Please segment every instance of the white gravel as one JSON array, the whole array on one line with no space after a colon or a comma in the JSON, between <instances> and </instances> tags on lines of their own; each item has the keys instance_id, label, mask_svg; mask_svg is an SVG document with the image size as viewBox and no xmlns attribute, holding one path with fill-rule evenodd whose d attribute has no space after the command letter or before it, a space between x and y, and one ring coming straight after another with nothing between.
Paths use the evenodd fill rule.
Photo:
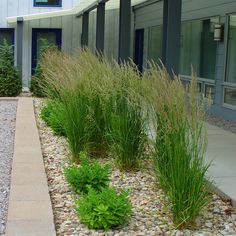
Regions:
<instances>
[{"instance_id":1,"label":"white gravel","mask_svg":"<svg viewBox=\"0 0 236 236\"><path fill-rule=\"evenodd\" d=\"M0 235L4 235L6 224L8 208L8 204L10 187L10 181L11 169L14 147L15 124L17 105L17 101L0 101Z\"/></svg>"},{"instance_id":2,"label":"white gravel","mask_svg":"<svg viewBox=\"0 0 236 236\"><path fill-rule=\"evenodd\" d=\"M39 112L42 104L38 98L35 102L35 107L44 159L45 167L48 178L49 190L53 206L56 229L58 236L146 236L156 236L160 235L167 236L204 236L227 235L236 235L236 213L229 202L222 200L217 194L212 194L212 201L199 216L194 227L190 229L180 230L176 230L172 220L172 215L170 210L169 203L164 193L158 186L151 169L148 168L148 161L145 169L135 173L127 173L121 172L114 167L110 177L112 185L119 189L131 189L130 198L133 205L133 210L131 220L125 224L115 229L105 232L101 230L89 230L87 227L80 223L78 218L74 209L74 200L76 196L72 190L68 186L63 174L63 166L67 163L69 154L65 138L55 136L52 132L39 117ZM109 159L98 160L102 163L109 162Z\"/></svg>"}]
</instances>

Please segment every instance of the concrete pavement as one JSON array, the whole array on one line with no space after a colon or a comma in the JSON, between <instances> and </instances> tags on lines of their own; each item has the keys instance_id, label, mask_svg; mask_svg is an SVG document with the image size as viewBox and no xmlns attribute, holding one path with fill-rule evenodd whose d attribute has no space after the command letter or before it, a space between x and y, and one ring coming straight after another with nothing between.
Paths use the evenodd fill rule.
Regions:
<instances>
[{"instance_id":1,"label":"concrete pavement","mask_svg":"<svg viewBox=\"0 0 236 236\"><path fill-rule=\"evenodd\" d=\"M49 194L46 175L44 166L39 137L34 114L33 102L33 98L27 98L21 97L18 101L18 106L16 120L15 142L14 147L14 154L12 168L11 183L8 216L6 232L6 236L56 236L55 230L52 207Z\"/></svg>"},{"instance_id":2,"label":"concrete pavement","mask_svg":"<svg viewBox=\"0 0 236 236\"><path fill-rule=\"evenodd\" d=\"M236 134L224 130L216 126L211 125L207 123L208 137L207 160L213 162L209 170L209 176L213 177L214 185L219 193L224 196L231 199L236 208Z\"/></svg>"}]
</instances>

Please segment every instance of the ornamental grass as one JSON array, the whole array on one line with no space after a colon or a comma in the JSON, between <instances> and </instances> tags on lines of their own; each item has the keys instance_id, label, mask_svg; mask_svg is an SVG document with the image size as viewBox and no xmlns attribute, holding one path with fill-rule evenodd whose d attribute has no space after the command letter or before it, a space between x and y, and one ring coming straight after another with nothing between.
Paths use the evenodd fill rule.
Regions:
<instances>
[{"instance_id":1,"label":"ornamental grass","mask_svg":"<svg viewBox=\"0 0 236 236\"><path fill-rule=\"evenodd\" d=\"M210 164L205 164L205 154L207 143L207 137L203 122L204 115L203 102L198 93L196 79L192 80L189 87L185 88L179 78L171 79L165 69L160 69L153 66L147 71L145 76L150 84L148 87L152 89L152 97L153 117L156 134L154 145L154 164L156 171L157 177L162 187L166 192L172 205L173 217L174 222L178 228L184 227L192 224L196 218L203 209L210 201L209 188L209 180L206 175Z\"/></svg>"},{"instance_id":2,"label":"ornamental grass","mask_svg":"<svg viewBox=\"0 0 236 236\"><path fill-rule=\"evenodd\" d=\"M152 64L142 77L132 62L126 63L121 65L104 57L94 55L88 49L76 51L73 55L67 55L61 52L53 51L44 55L44 59L41 65L44 75L44 90L48 97L62 104L64 124L63 128L71 151L72 161L78 163L80 159L80 153L84 151L93 156L110 156L114 158L116 163L119 168L126 171L139 169L140 163L151 152L144 152L151 146L153 150L153 165L158 181L170 200L173 212L173 220L178 228L184 227L192 224L196 218L210 200L209 189L209 180L206 175L209 167L204 160L207 142L206 131L203 124L205 103L198 94L196 79L192 80L187 90L178 77L171 78L165 69ZM148 137L149 132L156 134L153 143Z\"/></svg>"}]
</instances>

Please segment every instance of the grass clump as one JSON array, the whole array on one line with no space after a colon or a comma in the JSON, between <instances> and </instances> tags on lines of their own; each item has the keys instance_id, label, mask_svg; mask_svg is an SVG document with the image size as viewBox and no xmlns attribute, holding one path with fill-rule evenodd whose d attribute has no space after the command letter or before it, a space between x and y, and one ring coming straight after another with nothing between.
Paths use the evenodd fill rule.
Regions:
<instances>
[{"instance_id":1,"label":"grass clump","mask_svg":"<svg viewBox=\"0 0 236 236\"><path fill-rule=\"evenodd\" d=\"M65 168L65 175L68 182L77 193L83 193L87 194L89 190L89 189L93 189L98 192L101 192L103 188L107 188L109 184L110 180L109 179L109 175L111 171L111 166L109 165L101 166L97 161L88 159L87 154L83 153L80 153L81 160L81 164L79 167L74 165L71 166L67 168Z\"/></svg>"},{"instance_id":2,"label":"grass clump","mask_svg":"<svg viewBox=\"0 0 236 236\"><path fill-rule=\"evenodd\" d=\"M119 194L117 194L114 188L104 188L102 192L97 192L93 189L90 189L87 195L82 196L81 200L78 200L76 204L77 206L76 210L81 222L85 224L90 228L95 229L103 229L107 230L113 228L122 224L126 222L130 217L132 206L128 199L128 192L123 191Z\"/></svg>"},{"instance_id":3,"label":"grass clump","mask_svg":"<svg viewBox=\"0 0 236 236\"><path fill-rule=\"evenodd\" d=\"M103 107L105 95L108 90L109 82L105 82L105 78L109 78L110 68L105 60L99 60L96 56L89 52L82 50L72 56L68 56L62 53L55 52L45 55L42 66L47 83L46 89L48 96L63 103L65 108L65 130L72 156L74 162L79 162L79 153L84 150L93 156L102 156L106 155L107 147L105 137L105 121Z\"/></svg>"},{"instance_id":4,"label":"grass clump","mask_svg":"<svg viewBox=\"0 0 236 236\"><path fill-rule=\"evenodd\" d=\"M48 101L44 107L42 109L40 115L41 117L52 130L53 130L54 134L61 136L65 136L64 123L64 109L60 103L57 103L52 101Z\"/></svg>"},{"instance_id":5,"label":"grass clump","mask_svg":"<svg viewBox=\"0 0 236 236\"><path fill-rule=\"evenodd\" d=\"M133 170L139 167L140 161L144 155L144 151L147 144L146 126L146 122L142 106L142 98L139 93L140 89L142 89L142 83L139 75L132 65L125 64L127 65L115 65L115 78L117 79L115 82L115 88L110 98L110 102L106 111L108 117L107 120L107 137L110 150L118 165L121 169L128 170Z\"/></svg>"},{"instance_id":6,"label":"grass clump","mask_svg":"<svg viewBox=\"0 0 236 236\"><path fill-rule=\"evenodd\" d=\"M64 104L65 110L65 131L74 161L79 163L79 153L84 150L93 156L103 156L110 152L116 158L117 162L122 169L135 169L138 165L138 161L143 154L145 143L145 128L142 110L141 99L137 91L141 84L139 75L132 65L125 65L121 66L116 63L111 63L105 58L96 56L87 50L77 51L73 56L68 56L62 53L54 52L45 55L42 66L47 83L45 89L50 98L58 100Z\"/></svg>"},{"instance_id":7,"label":"grass clump","mask_svg":"<svg viewBox=\"0 0 236 236\"><path fill-rule=\"evenodd\" d=\"M174 223L179 227L183 227L192 224L201 211L209 202L209 188L206 175L209 165L205 163L204 159L207 141L206 138L206 132L203 125L203 118L204 114L202 108L202 102L198 96L196 81L192 80L188 94L181 82L178 78L171 80L165 70L158 71L156 68L151 68L147 75L153 87L154 99L157 101L154 106L156 134L155 145L154 162L158 177L161 184L168 196L172 204Z\"/></svg>"}]
</instances>

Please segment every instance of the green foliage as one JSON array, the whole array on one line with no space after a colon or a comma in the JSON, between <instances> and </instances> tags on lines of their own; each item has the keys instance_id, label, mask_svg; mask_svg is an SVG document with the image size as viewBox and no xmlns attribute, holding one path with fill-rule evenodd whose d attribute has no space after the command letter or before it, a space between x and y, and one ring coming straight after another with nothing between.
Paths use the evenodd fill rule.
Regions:
<instances>
[{"instance_id":1,"label":"green foliage","mask_svg":"<svg viewBox=\"0 0 236 236\"><path fill-rule=\"evenodd\" d=\"M111 166L109 165L101 166L97 161L93 160L89 160L86 154L84 153L80 153L81 164L80 167L74 165L67 168L65 168L65 175L68 182L76 192L83 193L87 194L90 188L91 188L97 191L102 191L102 189L108 187L110 181L109 180L109 175L111 171Z\"/></svg>"},{"instance_id":2,"label":"green foliage","mask_svg":"<svg viewBox=\"0 0 236 236\"><path fill-rule=\"evenodd\" d=\"M42 45L41 45L40 49L39 56L36 67L35 72L31 79L30 90L35 96L40 97L45 97L45 95L46 95L44 90L46 86L45 77L44 79L43 71L41 67L41 62L43 59L43 57L47 51L55 50L56 48L56 46L52 44L51 44L45 39L40 39Z\"/></svg>"},{"instance_id":3,"label":"green foliage","mask_svg":"<svg viewBox=\"0 0 236 236\"><path fill-rule=\"evenodd\" d=\"M63 136L65 136L64 123L64 113L62 104L51 101L48 101L44 107L42 108L40 116L53 131L56 135Z\"/></svg>"},{"instance_id":4,"label":"green foliage","mask_svg":"<svg viewBox=\"0 0 236 236\"><path fill-rule=\"evenodd\" d=\"M132 206L128 199L128 193L123 191L119 194L112 188L106 188L101 192L97 192L91 188L87 195L82 196L82 198L76 202L76 206L77 204L77 209L76 209L82 223L86 224L89 228L96 229L103 229L107 230L114 227L118 226L126 222L130 217Z\"/></svg>"},{"instance_id":5,"label":"green foliage","mask_svg":"<svg viewBox=\"0 0 236 236\"><path fill-rule=\"evenodd\" d=\"M8 45L6 40L4 40L3 43L4 44L0 46L0 95L1 97L8 96L17 96L21 92L22 86L21 80L20 80L18 71L14 65L14 59L12 46Z\"/></svg>"}]
</instances>

